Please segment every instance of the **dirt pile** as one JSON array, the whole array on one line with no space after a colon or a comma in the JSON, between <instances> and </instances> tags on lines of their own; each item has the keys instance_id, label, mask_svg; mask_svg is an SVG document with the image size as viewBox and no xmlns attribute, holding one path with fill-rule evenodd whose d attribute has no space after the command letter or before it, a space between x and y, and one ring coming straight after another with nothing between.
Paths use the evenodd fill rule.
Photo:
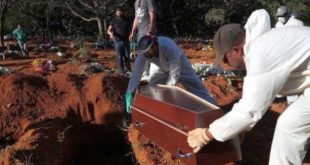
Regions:
<instances>
[{"instance_id":1,"label":"dirt pile","mask_svg":"<svg viewBox=\"0 0 310 165\"><path fill-rule=\"evenodd\" d=\"M178 165L183 165L183 163L179 160L175 158L169 153L165 151L165 150L158 146L138 130L136 129L131 125L128 129L128 137L130 142L132 146L133 151L138 162L142 165L160 164L161 165L173 165L171 164Z\"/></svg>"},{"instance_id":2,"label":"dirt pile","mask_svg":"<svg viewBox=\"0 0 310 165\"><path fill-rule=\"evenodd\" d=\"M124 156L128 151L128 146L124 138L124 134L119 128L122 124L124 113L123 96L127 87L128 79L111 74L101 73L88 76L69 73L64 70L60 70L55 73L49 75L31 74L24 74L16 73L0 77L0 94L1 98L0 105L0 144L2 147L0 154L0 164L17 164L20 162L38 164L96 164L104 162L110 162L114 164L126 164L130 158Z\"/></svg>"}]
</instances>

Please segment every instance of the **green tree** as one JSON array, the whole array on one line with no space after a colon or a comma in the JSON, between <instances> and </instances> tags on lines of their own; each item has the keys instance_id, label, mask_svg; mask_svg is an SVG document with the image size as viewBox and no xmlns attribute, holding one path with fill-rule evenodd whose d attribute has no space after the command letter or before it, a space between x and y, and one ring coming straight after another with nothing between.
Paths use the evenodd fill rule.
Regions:
<instances>
[{"instance_id":1,"label":"green tree","mask_svg":"<svg viewBox=\"0 0 310 165\"><path fill-rule=\"evenodd\" d=\"M1 46L4 46L4 25L6 20L7 14L6 16L8 9L18 0L0 0L0 38Z\"/></svg>"},{"instance_id":2,"label":"green tree","mask_svg":"<svg viewBox=\"0 0 310 165\"><path fill-rule=\"evenodd\" d=\"M73 15L78 17L85 21L89 22L93 21L97 22L98 30L99 34L98 39L103 39L107 37L107 33L106 32L108 25L108 20L110 15L114 12L115 8L115 6L120 6L124 3L126 3L126 1L122 2L121 0L67 0L64 2L65 6Z\"/></svg>"}]
</instances>

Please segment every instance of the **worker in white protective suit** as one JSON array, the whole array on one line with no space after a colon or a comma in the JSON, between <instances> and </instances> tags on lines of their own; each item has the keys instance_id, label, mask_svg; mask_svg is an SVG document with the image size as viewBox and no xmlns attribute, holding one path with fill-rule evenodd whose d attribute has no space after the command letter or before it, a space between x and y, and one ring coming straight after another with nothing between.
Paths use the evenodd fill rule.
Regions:
<instances>
[{"instance_id":1,"label":"worker in white protective suit","mask_svg":"<svg viewBox=\"0 0 310 165\"><path fill-rule=\"evenodd\" d=\"M243 29L240 24L230 24L222 26L217 32L214 37L214 45L217 54L215 64L224 59L232 66L240 68L246 67L247 74L244 79L242 99L233 106L232 110L220 118L211 123L208 128L198 128L193 130L188 133L188 144L197 152L205 145L214 139L218 141L225 141L234 137L243 131L252 129L257 122L261 119L273 101L276 94L286 95L299 94L299 98L286 109L280 116L277 122L271 149L269 165L301 165L308 147L310 136L310 40L310 27L301 26L295 27L271 28L270 18L268 14L265 10L261 9L252 13Z\"/></svg>"},{"instance_id":2,"label":"worker in white protective suit","mask_svg":"<svg viewBox=\"0 0 310 165\"><path fill-rule=\"evenodd\" d=\"M291 12L291 15L289 19L285 25L286 26L303 26L304 24L302 21L297 19L298 17L298 13L296 11L292 11L294 12Z\"/></svg>"},{"instance_id":3,"label":"worker in white protective suit","mask_svg":"<svg viewBox=\"0 0 310 165\"><path fill-rule=\"evenodd\" d=\"M276 14L278 21L275 25L276 28L280 27L289 26L302 26L304 25L303 22L297 19L298 15L297 12L294 11L291 13L290 14L286 6L280 6L277 10Z\"/></svg>"},{"instance_id":4,"label":"worker in white protective suit","mask_svg":"<svg viewBox=\"0 0 310 165\"><path fill-rule=\"evenodd\" d=\"M294 11L292 13L291 11L291 15L290 18L286 24L284 25L287 26L304 26L304 23L300 20L296 19L298 18L298 13ZM297 100L298 99L298 95L294 95L290 96L287 96L287 100L288 104L290 104Z\"/></svg>"},{"instance_id":5,"label":"worker in white protective suit","mask_svg":"<svg viewBox=\"0 0 310 165\"><path fill-rule=\"evenodd\" d=\"M176 44L173 40L167 37L160 36L156 37L144 36L139 40L137 48L137 54L139 54L135 62L133 70L128 86L126 96L126 111L130 114L130 107L132 100L133 94L140 82L144 68L145 63L148 62L152 64L150 70L150 74L149 85L164 84L174 86L178 83L182 84L185 88L188 91L199 97L208 101L211 103L215 103L214 99L208 92L201 80L196 74L185 54Z\"/></svg>"},{"instance_id":6,"label":"worker in white protective suit","mask_svg":"<svg viewBox=\"0 0 310 165\"><path fill-rule=\"evenodd\" d=\"M275 27L278 28L276 27L293 26L302 26L304 25L303 22L297 19L298 15L299 14L295 11L292 11L290 15L289 13L286 6L280 6L277 11L276 16L277 16L279 21L277 23ZM286 96L288 104L290 104L297 100L298 96L299 95L294 95L290 96ZM281 21L281 20L284 20L283 25ZM280 97L282 97L281 94Z\"/></svg>"}]
</instances>

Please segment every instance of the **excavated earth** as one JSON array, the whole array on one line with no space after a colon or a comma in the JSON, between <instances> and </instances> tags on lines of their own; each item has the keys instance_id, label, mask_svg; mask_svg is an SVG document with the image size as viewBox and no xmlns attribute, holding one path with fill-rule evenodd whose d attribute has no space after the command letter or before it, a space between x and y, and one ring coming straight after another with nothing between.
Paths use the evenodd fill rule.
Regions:
<instances>
[{"instance_id":1,"label":"excavated earth","mask_svg":"<svg viewBox=\"0 0 310 165\"><path fill-rule=\"evenodd\" d=\"M70 47L70 42L62 40L59 44L61 50L67 54L67 58L62 58L51 52L30 53L30 58L20 59L8 58L0 62L0 66L12 69L13 73L0 76L0 165L52 165L89 164L93 165L100 164L122 165L139 164L143 165L160 164L170 165L183 163L176 159L130 125L130 117L124 111L124 94L126 90L129 78L115 74L112 70L116 70L115 55L113 50L99 50L91 49L91 57L79 59L69 59L77 54L77 49ZM287 107L286 99L276 99L264 117L251 132L247 133L242 144L243 156L242 164L251 164L255 165L268 164L269 152L276 121L281 112ZM220 107L225 111L229 111L232 105L240 99L242 92L242 77L234 78L228 78L221 76L209 76L203 83L215 97ZM188 55L189 60L193 63L204 62L210 64L215 55L213 51L201 51L202 44L192 44L186 43L180 45ZM46 73L36 72L31 64L33 60L39 58L51 59L56 66L56 71ZM97 62L110 69L97 73L91 73L85 72L85 66L91 62ZM37 44L33 42L30 46L30 51ZM232 69L226 64L222 64L223 68ZM309 155L304 162L310 162Z\"/></svg>"}]
</instances>

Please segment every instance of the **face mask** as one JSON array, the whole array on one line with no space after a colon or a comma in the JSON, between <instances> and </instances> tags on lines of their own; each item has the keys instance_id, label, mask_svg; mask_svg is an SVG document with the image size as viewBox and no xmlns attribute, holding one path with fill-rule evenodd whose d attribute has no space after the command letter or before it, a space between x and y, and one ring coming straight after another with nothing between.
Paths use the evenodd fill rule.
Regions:
<instances>
[{"instance_id":1,"label":"face mask","mask_svg":"<svg viewBox=\"0 0 310 165\"><path fill-rule=\"evenodd\" d=\"M285 17L278 17L278 22L282 23L283 25L286 21Z\"/></svg>"}]
</instances>

